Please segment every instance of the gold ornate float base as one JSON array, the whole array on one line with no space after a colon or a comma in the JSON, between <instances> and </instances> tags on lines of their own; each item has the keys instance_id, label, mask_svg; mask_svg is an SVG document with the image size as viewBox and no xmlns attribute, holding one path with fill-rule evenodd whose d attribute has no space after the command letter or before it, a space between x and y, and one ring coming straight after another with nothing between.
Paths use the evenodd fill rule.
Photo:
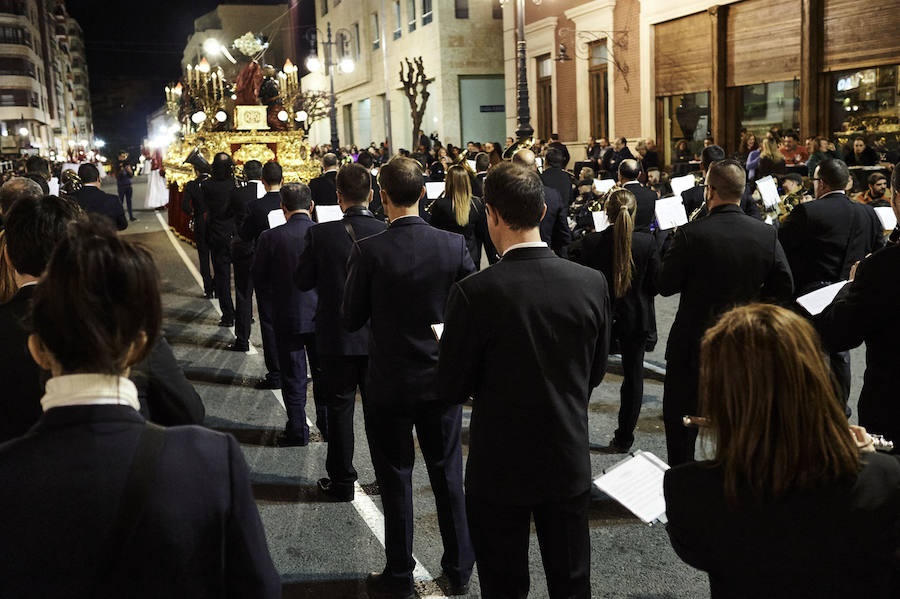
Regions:
<instances>
[{"instance_id":1,"label":"gold ornate float base","mask_svg":"<svg viewBox=\"0 0 900 599\"><path fill-rule=\"evenodd\" d=\"M321 166L318 160L310 158L309 148L299 131L222 131L220 132L204 132L188 134L168 147L165 154L164 165L168 182L177 184L179 190L183 189L184 185L195 177L193 169L190 165L182 164L184 160L195 147L199 147L205 158L210 162L215 154L221 152L229 153L239 167L249 160L258 160L264 164L275 159L283 168L285 182L299 181L306 183L321 173Z\"/></svg>"}]
</instances>

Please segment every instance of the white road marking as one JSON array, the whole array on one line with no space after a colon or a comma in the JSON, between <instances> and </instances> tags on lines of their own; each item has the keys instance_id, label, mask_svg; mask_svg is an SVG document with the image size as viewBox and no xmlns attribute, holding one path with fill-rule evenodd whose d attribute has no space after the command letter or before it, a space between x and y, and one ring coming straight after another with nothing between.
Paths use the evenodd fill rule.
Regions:
<instances>
[{"instance_id":1,"label":"white road marking","mask_svg":"<svg viewBox=\"0 0 900 599\"><path fill-rule=\"evenodd\" d=\"M384 517L374 502L363 490L357 480L354 484L355 491L354 499L351 503L372 533L383 547L385 546ZM158 210L156 215L174 248L197 283L201 290L203 290L203 280L198 270L188 257ZM415 565L413 573L414 580L420 582L430 582L435 579L413 554ZM280 389L270 390L281 407L286 409ZM215 301L210 300L215 310L221 315L221 311ZM251 343L250 349L247 353L251 355L258 353ZM429 595L420 599L428 599L443 597L442 595ZM312 429L315 425L307 418L307 425Z\"/></svg>"}]
</instances>

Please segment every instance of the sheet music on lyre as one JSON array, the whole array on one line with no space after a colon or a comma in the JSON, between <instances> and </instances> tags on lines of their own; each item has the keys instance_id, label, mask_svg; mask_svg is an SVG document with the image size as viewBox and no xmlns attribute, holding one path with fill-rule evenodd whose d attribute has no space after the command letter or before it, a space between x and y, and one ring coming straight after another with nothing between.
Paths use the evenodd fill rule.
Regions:
<instances>
[{"instance_id":1,"label":"sheet music on lyre","mask_svg":"<svg viewBox=\"0 0 900 599\"><path fill-rule=\"evenodd\" d=\"M670 185L674 196L680 197L683 192L696 186L696 181L693 174L690 174L678 177L675 177L670 180Z\"/></svg>"},{"instance_id":2,"label":"sheet music on lyre","mask_svg":"<svg viewBox=\"0 0 900 599\"><path fill-rule=\"evenodd\" d=\"M284 224L287 222L282 209L277 209L269 212L267 216L269 227L271 229Z\"/></svg>"},{"instance_id":3,"label":"sheet music on lyre","mask_svg":"<svg viewBox=\"0 0 900 599\"><path fill-rule=\"evenodd\" d=\"M888 206L876 207L874 209L882 224L885 231L892 231L897 225L897 220L892 207Z\"/></svg>"},{"instance_id":4,"label":"sheet music on lyre","mask_svg":"<svg viewBox=\"0 0 900 599\"><path fill-rule=\"evenodd\" d=\"M840 291L849 281L841 281L821 288L801 296L796 299L797 303L809 312L812 316L816 316L825 310L834 300L836 296Z\"/></svg>"},{"instance_id":5,"label":"sheet music on lyre","mask_svg":"<svg viewBox=\"0 0 900 599\"><path fill-rule=\"evenodd\" d=\"M596 232L600 232L604 230L610 226L608 218L605 211L596 211L591 213L595 230Z\"/></svg>"},{"instance_id":6,"label":"sheet music on lyre","mask_svg":"<svg viewBox=\"0 0 900 599\"><path fill-rule=\"evenodd\" d=\"M765 207L768 209L775 207L780 201L776 183L771 175L769 175L760 179L756 180L756 185L761 195Z\"/></svg>"},{"instance_id":7,"label":"sheet music on lyre","mask_svg":"<svg viewBox=\"0 0 900 599\"><path fill-rule=\"evenodd\" d=\"M317 218L319 223L331 222L343 219L343 213L339 205L322 205L315 207Z\"/></svg>"},{"instance_id":8,"label":"sheet music on lyre","mask_svg":"<svg viewBox=\"0 0 900 599\"><path fill-rule=\"evenodd\" d=\"M594 484L602 491L620 503L645 523L651 524L656 521L667 523L665 512L666 508L663 487L663 476L669 466L654 454L639 450L632 453L629 457L606 469L604 474L594 480Z\"/></svg>"},{"instance_id":9,"label":"sheet music on lyre","mask_svg":"<svg viewBox=\"0 0 900 599\"><path fill-rule=\"evenodd\" d=\"M660 199L656 201L655 210L658 224L660 230L668 230L688 223L688 217L682 200L680 196L673 196Z\"/></svg>"}]
</instances>

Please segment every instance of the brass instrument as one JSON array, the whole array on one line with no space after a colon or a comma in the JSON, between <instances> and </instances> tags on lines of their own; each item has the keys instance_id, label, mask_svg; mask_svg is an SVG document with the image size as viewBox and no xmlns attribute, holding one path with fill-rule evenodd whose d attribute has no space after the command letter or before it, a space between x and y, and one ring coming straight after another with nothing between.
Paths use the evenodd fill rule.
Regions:
<instances>
[{"instance_id":1,"label":"brass instrument","mask_svg":"<svg viewBox=\"0 0 900 599\"><path fill-rule=\"evenodd\" d=\"M793 193L784 195L778 205L778 221L783 222L791 211L803 202L804 192L802 189Z\"/></svg>"},{"instance_id":2,"label":"brass instrument","mask_svg":"<svg viewBox=\"0 0 900 599\"><path fill-rule=\"evenodd\" d=\"M520 139L505 149L504 150L502 156L504 160L511 160L513 155L520 149L531 149L534 144L534 138L523 138L525 139Z\"/></svg>"},{"instance_id":3,"label":"brass instrument","mask_svg":"<svg viewBox=\"0 0 900 599\"><path fill-rule=\"evenodd\" d=\"M200 151L200 146L194 148L184 160L182 164L188 164L194 167L198 172L207 174L211 173L211 165L205 158Z\"/></svg>"},{"instance_id":4,"label":"brass instrument","mask_svg":"<svg viewBox=\"0 0 900 599\"><path fill-rule=\"evenodd\" d=\"M706 203L705 201L689 215L688 221L691 222L701 217L706 215L707 209Z\"/></svg>"},{"instance_id":5,"label":"brass instrument","mask_svg":"<svg viewBox=\"0 0 900 599\"><path fill-rule=\"evenodd\" d=\"M82 181L75 171L71 169L69 169L62 172L60 176L60 188L61 192L67 195L73 195L82 189L84 185Z\"/></svg>"}]
</instances>

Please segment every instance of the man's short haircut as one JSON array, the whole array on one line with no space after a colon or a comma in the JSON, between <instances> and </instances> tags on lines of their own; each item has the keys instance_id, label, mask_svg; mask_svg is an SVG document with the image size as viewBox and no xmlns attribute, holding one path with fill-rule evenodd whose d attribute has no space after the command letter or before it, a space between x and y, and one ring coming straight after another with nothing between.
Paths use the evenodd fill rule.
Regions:
<instances>
[{"instance_id":1,"label":"man's short haircut","mask_svg":"<svg viewBox=\"0 0 900 599\"><path fill-rule=\"evenodd\" d=\"M309 210L311 206L311 190L306 184L298 182L293 182L283 185L280 189L281 204L289 212L300 210Z\"/></svg>"},{"instance_id":2,"label":"man's short haircut","mask_svg":"<svg viewBox=\"0 0 900 599\"><path fill-rule=\"evenodd\" d=\"M630 159L626 159L620 163L618 171L620 178L629 181L633 181L638 179L641 170L640 165L636 160Z\"/></svg>"},{"instance_id":3,"label":"man's short haircut","mask_svg":"<svg viewBox=\"0 0 900 599\"><path fill-rule=\"evenodd\" d=\"M706 184L715 190L722 200L736 202L740 200L741 196L745 189L746 173L741 164L734 160L730 159L715 162L709 168Z\"/></svg>"},{"instance_id":4,"label":"man's short haircut","mask_svg":"<svg viewBox=\"0 0 900 599\"><path fill-rule=\"evenodd\" d=\"M67 224L76 219L80 213L77 205L61 198L49 195L38 198L27 197L15 202L5 216L6 235L8 256L13 266L19 273L39 277L43 273L58 242L65 237Z\"/></svg>"},{"instance_id":5,"label":"man's short haircut","mask_svg":"<svg viewBox=\"0 0 900 599\"><path fill-rule=\"evenodd\" d=\"M31 179L23 177L13 177L0 187L0 213L7 214L16 201L23 198L39 199L45 195L41 187Z\"/></svg>"},{"instance_id":6,"label":"man's short haircut","mask_svg":"<svg viewBox=\"0 0 900 599\"><path fill-rule=\"evenodd\" d=\"M262 172L263 166L261 162L256 160L250 160L244 164L243 172L245 177L248 181L253 180L260 180L262 176Z\"/></svg>"},{"instance_id":7,"label":"man's short haircut","mask_svg":"<svg viewBox=\"0 0 900 599\"><path fill-rule=\"evenodd\" d=\"M43 195L48 195L50 191L49 186L47 179L38 173L33 172L29 172L24 175L25 178L29 179L38 184L42 191Z\"/></svg>"},{"instance_id":8,"label":"man's short haircut","mask_svg":"<svg viewBox=\"0 0 900 599\"><path fill-rule=\"evenodd\" d=\"M701 153L701 164L704 171L706 170L714 163L725 159L726 154L723 148L714 144L703 149Z\"/></svg>"},{"instance_id":9,"label":"man's short haircut","mask_svg":"<svg viewBox=\"0 0 900 599\"><path fill-rule=\"evenodd\" d=\"M551 140L554 141L558 141L559 139L559 134L557 133L552 133L551 136Z\"/></svg>"},{"instance_id":10,"label":"man's short haircut","mask_svg":"<svg viewBox=\"0 0 900 599\"><path fill-rule=\"evenodd\" d=\"M564 165L564 155L561 149L554 147L549 147L545 153L546 162L549 167L558 168L562 168Z\"/></svg>"},{"instance_id":11,"label":"man's short haircut","mask_svg":"<svg viewBox=\"0 0 900 599\"><path fill-rule=\"evenodd\" d=\"M868 177L868 185L876 185L879 181L883 180L887 181L887 177L882 173L878 172L879 173L874 173Z\"/></svg>"},{"instance_id":12,"label":"man's short haircut","mask_svg":"<svg viewBox=\"0 0 900 599\"><path fill-rule=\"evenodd\" d=\"M627 140L625 137L621 137L617 140L624 146L627 146Z\"/></svg>"},{"instance_id":13,"label":"man's short haircut","mask_svg":"<svg viewBox=\"0 0 900 599\"><path fill-rule=\"evenodd\" d=\"M341 194L345 201L355 204L362 204L368 201L369 194L372 188L371 183L371 176L367 168L357 163L355 164L347 164L341 167L336 176L336 186L337 192Z\"/></svg>"},{"instance_id":14,"label":"man's short haircut","mask_svg":"<svg viewBox=\"0 0 900 599\"><path fill-rule=\"evenodd\" d=\"M322 159L323 164L325 168L333 167L337 165L337 158L336 154L329 152L324 155Z\"/></svg>"},{"instance_id":15,"label":"man's short haircut","mask_svg":"<svg viewBox=\"0 0 900 599\"><path fill-rule=\"evenodd\" d=\"M819 163L817 170L817 177L826 185L831 189L835 191L844 191L850 178L849 170L845 162L839 159L828 159Z\"/></svg>"},{"instance_id":16,"label":"man's short haircut","mask_svg":"<svg viewBox=\"0 0 900 599\"><path fill-rule=\"evenodd\" d=\"M790 138L794 139L796 142L799 138L798 134L794 131L793 130L789 130L783 133L783 139Z\"/></svg>"},{"instance_id":17,"label":"man's short haircut","mask_svg":"<svg viewBox=\"0 0 900 599\"><path fill-rule=\"evenodd\" d=\"M394 157L380 169L378 179L381 189L385 191L394 205L409 207L413 205L419 200L424 184L424 177L421 166L418 162L410 158L402 157Z\"/></svg>"},{"instance_id":18,"label":"man's short haircut","mask_svg":"<svg viewBox=\"0 0 900 599\"><path fill-rule=\"evenodd\" d=\"M484 199L512 230L527 230L539 227L543 214L545 205L543 184L537 172L530 168L511 162L503 162L496 165L485 178L484 189Z\"/></svg>"},{"instance_id":19,"label":"man's short haircut","mask_svg":"<svg viewBox=\"0 0 900 599\"><path fill-rule=\"evenodd\" d=\"M280 185L283 179L283 170L280 164L274 161L268 161L262 168L262 178L263 182L272 185Z\"/></svg>"},{"instance_id":20,"label":"man's short haircut","mask_svg":"<svg viewBox=\"0 0 900 599\"><path fill-rule=\"evenodd\" d=\"M26 172L31 173L36 173L41 175L48 179L50 176L49 164L47 160L40 156L30 156L26 161L25 165L26 167Z\"/></svg>"},{"instance_id":21,"label":"man's short haircut","mask_svg":"<svg viewBox=\"0 0 900 599\"><path fill-rule=\"evenodd\" d=\"M357 158L356 163L367 169L371 169L374 164L374 160L371 154L367 151L361 151Z\"/></svg>"},{"instance_id":22,"label":"man's short haircut","mask_svg":"<svg viewBox=\"0 0 900 599\"><path fill-rule=\"evenodd\" d=\"M475 157L475 171L480 172L487 171L490 165L490 157L487 153L483 152L478 152Z\"/></svg>"},{"instance_id":23,"label":"man's short haircut","mask_svg":"<svg viewBox=\"0 0 900 599\"><path fill-rule=\"evenodd\" d=\"M90 163L84 163L78 167L78 176L82 181L84 183L90 183L99 181L100 177L98 168L94 165Z\"/></svg>"}]
</instances>

